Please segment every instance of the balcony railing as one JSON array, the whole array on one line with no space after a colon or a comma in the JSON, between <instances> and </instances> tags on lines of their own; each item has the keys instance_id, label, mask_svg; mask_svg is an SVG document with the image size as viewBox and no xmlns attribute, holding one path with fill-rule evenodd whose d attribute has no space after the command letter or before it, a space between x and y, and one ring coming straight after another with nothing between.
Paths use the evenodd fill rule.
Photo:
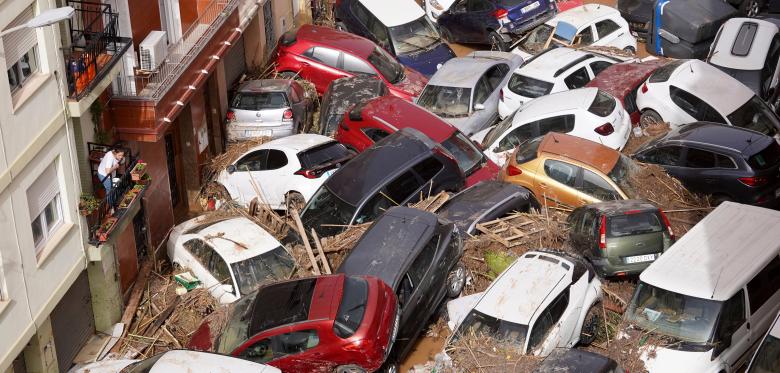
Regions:
<instances>
[{"instance_id":1,"label":"balcony railing","mask_svg":"<svg viewBox=\"0 0 780 373\"><path fill-rule=\"evenodd\" d=\"M68 0L67 4L75 9L75 15L68 21L71 41L70 47L65 49L64 53L68 82L69 97L76 100L80 100L92 90L120 60L131 44L132 39L118 36L118 14L112 11L111 5L96 2Z\"/></svg>"},{"instance_id":2,"label":"balcony railing","mask_svg":"<svg viewBox=\"0 0 780 373\"><path fill-rule=\"evenodd\" d=\"M115 96L119 96L123 99L159 100L176 81L199 54L229 17L239 4L241 0L213 0L204 10L178 41L169 45L166 58L155 70L145 71L137 69L135 77L128 77L121 81Z\"/></svg>"},{"instance_id":3,"label":"balcony railing","mask_svg":"<svg viewBox=\"0 0 780 373\"><path fill-rule=\"evenodd\" d=\"M138 155L133 155L130 149L125 149L125 160L124 174L118 175L119 180L107 194L100 200L99 207L91 214L87 218L89 226L89 240L91 244L96 245L102 241L99 233L102 227L109 218L113 217L120 220L126 210L118 207L124 196L137 184L133 180L130 172L139 161ZM94 151L108 151L110 146L101 144L87 143L91 154ZM94 188L99 189L105 188L100 184L96 184Z\"/></svg>"}]
</instances>

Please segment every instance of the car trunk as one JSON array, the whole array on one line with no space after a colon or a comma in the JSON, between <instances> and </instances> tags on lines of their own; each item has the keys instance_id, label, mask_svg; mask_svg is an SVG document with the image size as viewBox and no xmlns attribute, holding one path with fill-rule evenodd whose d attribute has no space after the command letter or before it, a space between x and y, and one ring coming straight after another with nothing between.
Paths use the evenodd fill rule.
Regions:
<instances>
[{"instance_id":1,"label":"car trunk","mask_svg":"<svg viewBox=\"0 0 780 373\"><path fill-rule=\"evenodd\" d=\"M629 264L653 261L657 257L651 254L660 254L669 243L664 241L670 241L666 233L666 228L659 213L655 211L638 212L630 211L621 215L607 217L606 240L606 256L612 258L620 258L623 264Z\"/></svg>"},{"instance_id":2,"label":"car trunk","mask_svg":"<svg viewBox=\"0 0 780 373\"><path fill-rule=\"evenodd\" d=\"M267 126L277 126L282 123L285 111L290 110L288 101L285 94L281 92L258 92L248 93L242 92L237 94L231 109L235 115L236 125Z\"/></svg>"},{"instance_id":3,"label":"car trunk","mask_svg":"<svg viewBox=\"0 0 780 373\"><path fill-rule=\"evenodd\" d=\"M529 0L525 1L517 0L504 0L500 2L508 11L508 17L512 22L528 18L540 12L546 11L549 5L546 0Z\"/></svg>"}]
</instances>

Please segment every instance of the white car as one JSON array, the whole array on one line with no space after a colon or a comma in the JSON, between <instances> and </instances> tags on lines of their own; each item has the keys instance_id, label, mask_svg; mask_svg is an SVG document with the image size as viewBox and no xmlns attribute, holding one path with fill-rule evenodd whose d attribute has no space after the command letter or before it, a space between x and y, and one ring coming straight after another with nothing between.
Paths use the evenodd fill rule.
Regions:
<instances>
[{"instance_id":1,"label":"white car","mask_svg":"<svg viewBox=\"0 0 780 373\"><path fill-rule=\"evenodd\" d=\"M509 342L517 346L522 353L546 356L557 347L569 348L580 342L581 332L586 316L593 305L600 300L602 295L601 284L591 267L583 260L562 254L531 250L518 259L499 275L486 291L450 301L447 305L448 325L453 331L448 344L452 343L464 333L473 333L482 338L488 336Z\"/></svg>"},{"instance_id":2,"label":"white car","mask_svg":"<svg viewBox=\"0 0 780 373\"><path fill-rule=\"evenodd\" d=\"M621 104L611 95L597 88L588 87L566 91L544 96L531 100L511 115L495 126L478 133L471 138L481 144L487 157L502 167L507 158L518 145L525 141L553 132L565 133L596 142L617 150L622 150L629 138L631 127L630 117Z\"/></svg>"},{"instance_id":3,"label":"white car","mask_svg":"<svg viewBox=\"0 0 780 373\"><path fill-rule=\"evenodd\" d=\"M321 185L344 163L354 155L346 147L329 137L315 134L297 134L268 142L253 148L242 155L218 175L217 182L225 187L233 200L247 207L254 198L274 209L286 210L291 206L301 208Z\"/></svg>"},{"instance_id":4,"label":"white car","mask_svg":"<svg viewBox=\"0 0 780 373\"><path fill-rule=\"evenodd\" d=\"M699 60L677 60L664 65L653 72L637 91L636 105L643 117L653 121L669 123L672 128L696 121L705 121L726 124L751 129L772 136L777 136L780 126L780 122L769 106L750 89L716 67Z\"/></svg>"},{"instance_id":5,"label":"white car","mask_svg":"<svg viewBox=\"0 0 780 373\"><path fill-rule=\"evenodd\" d=\"M600 72L613 64L621 62L620 60L593 52L587 52L565 47L548 49L539 54L514 71L507 85L502 88L498 106L500 119L504 119L515 111L524 103L532 99L546 95L571 89L582 88Z\"/></svg>"},{"instance_id":6,"label":"white car","mask_svg":"<svg viewBox=\"0 0 780 373\"><path fill-rule=\"evenodd\" d=\"M424 5L424 9L426 14L430 21L436 24L437 20L440 15L451 7L455 0L425 0Z\"/></svg>"},{"instance_id":7,"label":"white car","mask_svg":"<svg viewBox=\"0 0 780 373\"><path fill-rule=\"evenodd\" d=\"M622 18L618 10L605 5L595 4L586 4L561 12L543 24L536 27L519 40L511 52L520 55L526 60L551 46L577 47L594 46L612 47L633 53L636 52L636 38L630 33L627 21Z\"/></svg>"},{"instance_id":8,"label":"white car","mask_svg":"<svg viewBox=\"0 0 780 373\"><path fill-rule=\"evenodd\" d=\"M222 304L231 303L252 292L267 282L287 279L294 269L294 261L291 256L278 240L246 217L218 219L204 215L185 222L173 228L167 243L167 253L171 263L190 270L203 286Z\"/></svg>"},{"instance_id":9,"label":"white car","mask_svg":"<svg viewBox=\"0 0 780 373\"><path fill-rule=\"evenodd\" d=\"M769 330L760 344L749 365L746 373L767 373L780 372L780 312L778 314Z\"/></svg>"},{"instance_id":10,"label":"white car","mask_svg":"<svg viewBox=\"0 0 780 373\"><path fill-rule=\"evenodd\" d=\"M213 353L183 350L171 350L143 360L131 360L127 359L117 360L105 360L73 367L68 373L114 373L118 372L137 373L162 373L177 372L200 373L227 372L281 373L280 369L270 366L256 363L251 361Z\"/></svg>"}]
</instances>

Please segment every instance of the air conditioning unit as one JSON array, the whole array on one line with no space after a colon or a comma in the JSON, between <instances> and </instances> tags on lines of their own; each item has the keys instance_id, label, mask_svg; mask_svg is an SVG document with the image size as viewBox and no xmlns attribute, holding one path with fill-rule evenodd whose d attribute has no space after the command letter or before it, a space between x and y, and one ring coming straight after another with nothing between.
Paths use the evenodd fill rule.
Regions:
<instances>
[{"instance_id":1,"label":"air conditioning unit","mask_svg":"<svg viewBox=\"0 0 780 373\"><path fill-rule=\"evenodd\" d=\"M140 63L140 68L143 70L153 71L164 61L167 56L167 36L165 31L154 30L156 31L151 31L139 45Z\"/></svg>"}]
</instances>

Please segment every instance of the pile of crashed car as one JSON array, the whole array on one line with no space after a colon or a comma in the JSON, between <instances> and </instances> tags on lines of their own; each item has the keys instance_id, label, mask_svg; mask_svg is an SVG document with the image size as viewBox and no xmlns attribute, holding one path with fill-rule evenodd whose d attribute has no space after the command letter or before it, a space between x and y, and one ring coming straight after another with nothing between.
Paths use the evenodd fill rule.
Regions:
<instances>
[{"instance_id":1,"label":"pile of crashed car","mask_svg":"<svg viewBox=\"0 0 780 373\"><path fill-rule=\"evenodd\" d=\"M594 340L592 311L601 312L605 281L630 281L637 287L626 303L618 339L637 331L644 338L634 346L645 370L652 372L780 372L780 359L780 144L777 85L780 74L780 11L774 2L706 0L619 0L617 9L605 5L551 0L425 0L424 9L412 0L335 0L335 27L306 25L282 35L274 54L276 78L246 81L236 87L226 121L230 141L270 139L235 156L212 180L229 196L211 207L263 205L289 219L288 234L277 238L248 216L192 219L176 227L168 239L170 262L188 271L228 311L222 322L206 319L184 347L239 358L214 365L255 370L245 360L291 372L396 372L431 324L443 317L451 330L446 346L469 336L543 358L536 371L620 372L619 361L581 348ZM563 247L541 247L534 241L483 289L461 296L476 274L464 264L464 242L482 234L477 227L517 213L549 214L551 210L567 215ZM656 165L689 192L705 196L711 205L689 205L669 186L671 197L704 217L684 233L672 228L675 210L659 204L657 195L640 195L625 180L645 164ZM328 266L319 240L371 222L335 267ZM122 363L145 372L191 351L172 351L143 361ZM451 197L433 212L409 206L441 192ZM488 48L457 58L447 42L484 44ZM464 370L443 350L432 369ZM511 371L513 366L481 366L472 350L475 371ZM653 57L638 59L636 35L642 38ZM291 248L307 247L308 257L300 260ZM301 80L312 83L321 99L304 89Z\"/></svg>"}]
</instances>

